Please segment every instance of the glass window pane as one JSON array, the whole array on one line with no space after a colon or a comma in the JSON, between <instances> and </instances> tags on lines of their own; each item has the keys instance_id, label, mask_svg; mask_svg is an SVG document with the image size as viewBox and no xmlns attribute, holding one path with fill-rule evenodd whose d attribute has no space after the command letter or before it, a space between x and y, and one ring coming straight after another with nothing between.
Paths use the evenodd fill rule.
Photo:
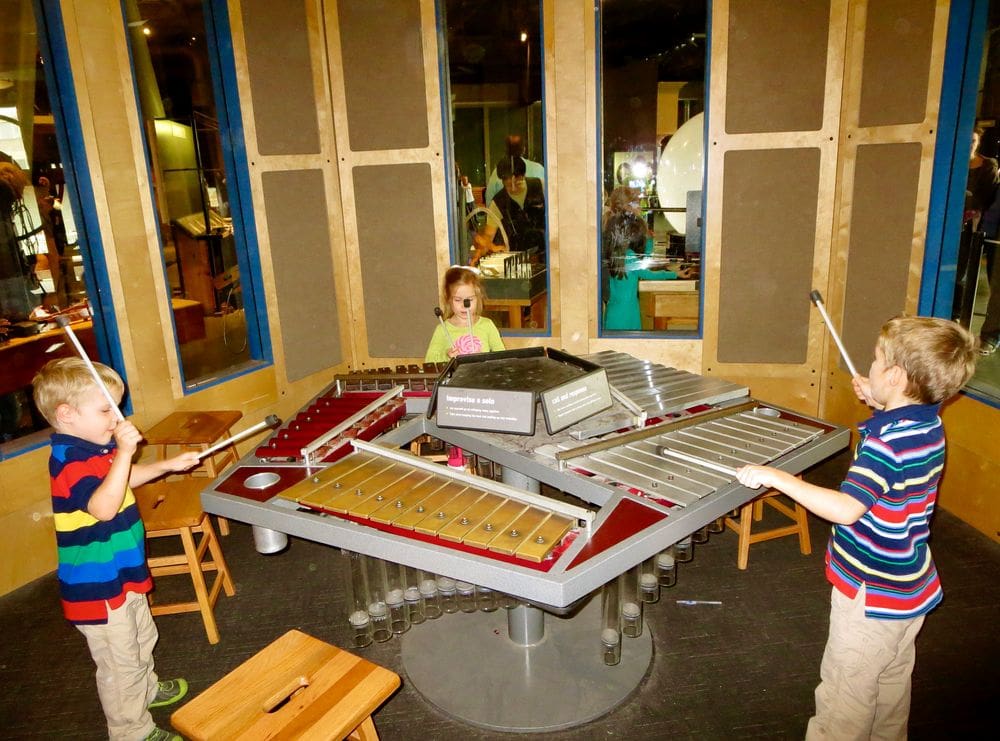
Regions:
<instances>
[{"instance_id":1,"label":"glass window pane","mask_svg":"<svg viewBox=\"0 0 1000 741\"><path fill-rule=\"evenodd\" d=\"M57 93L48 86L41 54L35 7L31 0L0 3L0 444L0 459L33 442L48 425L32 405L30 384L35 372L49 359L75 354L52 319L57 314L69 316L73 329L92 358L106 361L99 353L84 278L84 266L90 262L85 237L77 231L73 210L77 205L65 173L69 168L69 153L60 149L52 103Z\"/></svg>"},{"instance_id":2,"label":"glass window pane","mask_svg":"<svg viewBox=\"0 0 1000 741\"><path fill-rule=\"evenodd\" d=\"M185 384L190 388L234 372L252 363L254 323L248 326L241 280L245 250L244 238L230 212L235 189L228 186L226 153L232 150L229 132L221 125L211 55L215 50L206 32L205 9L201 0L182 0L172 3L125 1L135 80L145 130L164 261Z\"/></svg>"},{"instance_id":3,"label":"glass window pane","mask_svg":"<svg viewBox=\"0 0 1000 741\"><path fill-rule=\"evenodd\" d=\"M478 266L483 272L487 298L484 311L503 331L547 328L548 258L543 117L543 68L540 43L542 31L539 0L441 0L447 25L448 81L451 102L453 150L456 173L454 210L458 232L455 258L460 263Z\"/></svg>"},{"instance_id":4,"label":"glass window pane","mask_svg":"<svg viewBox=\"0 0 1000 741\"><path fill-rule=\"evenodd\" d=\"M707 4L702 0L679 3L666 0L617 0L600 4L601 60L603 213L601 239L601 275L602 329L606 331L675 331L696 333L699 325L702 191L704 172L704 120Z\"/></svg>"}]
</instances>

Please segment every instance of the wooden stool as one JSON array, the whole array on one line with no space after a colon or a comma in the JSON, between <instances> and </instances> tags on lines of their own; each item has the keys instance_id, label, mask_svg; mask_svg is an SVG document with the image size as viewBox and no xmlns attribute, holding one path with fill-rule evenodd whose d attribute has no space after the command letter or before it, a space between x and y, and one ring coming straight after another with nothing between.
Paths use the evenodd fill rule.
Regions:
<instances>
[{"instance_id":1,"label":"wooden stool","mask_svg":"<svg viewBox=\"0 0 1000 741\"><path fill-rule=\"evenodd\" d=\"M172 714L171 721L176 730L192 740L256 739L275 738L356 739L360 741L377 741L378 737L371 715L400 685L400 677L393 672L296 630L291 630L256 654Z\"/></svg>"},{"instance_id":2,"label":"wooden stool","mask_svg":"<svg viewBox=\"0 0 1000 741\"><path fill-rule=\"evenodd\" d=\"M738 521L730 517L725 517L725 525L739 534L737 567L742 570L747 569L750 544L791 535L798 535L800 551L803 555L811 554L811 546L806 509L796 502L793 502L794 509L776 498L781 494L775 490L770 490L741 507ZM751 521L760 521L763 516L763 507L765 503L792 520L793 524L751 534Z\"/></svg>"},{"instance_id":3,"label":"wooden stool","mask_svg":"<svg viewBox=\"0 0 1000 741\"><path fill-rule=\"evenodd\" d=\"M157 448L157 460L165 460L168 456L168 447L175 446L182 450L202 451L223 438L231 436L231 427L243 417L240 411L207 411L189 412L179 411L171 414L148 430L143 433L148 444ZM203 460L205 475L213 479L228 465L238 463L239 457L235 445L224 448ZM219 517L219 530L222 535L229 535L228 521ZM201 474L192 472L192 476Z\"/></svg>"},{"instance_id":4,"label":"wooden stool","mask_svg":"<svg viewBox=\"0 0 1000 741\"><path fill-rule=\"evenodd\" d=\"M152 557L146 559L153 577L183 574L190 574L195 593L195 602L155 604L155 597L150 597L152 615L175 614L185 612L201 612L209 643L219 643L219 635L213 612L220 590L224 589L228 596L235 595L235 589L218 541L208 516L201 508L200 494L204 480L188 477L172 481L160 481L142 486L134 492L145 527L147 539L175 536L179 536L183 546L183 554ZM205 574L208 570L217 572L210 588L206 585ZM206 560L206 551L211 555L211 560Z\"/></svg>"}]
</instances>

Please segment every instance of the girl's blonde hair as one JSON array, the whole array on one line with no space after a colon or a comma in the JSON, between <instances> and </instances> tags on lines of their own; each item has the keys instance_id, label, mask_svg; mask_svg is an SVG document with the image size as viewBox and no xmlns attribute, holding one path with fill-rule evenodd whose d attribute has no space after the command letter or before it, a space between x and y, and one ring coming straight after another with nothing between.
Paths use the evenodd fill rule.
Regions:
<instances>
[{"instance_id":1,"label":"girl's blonde hair","mask_svg":"<svg viewBox=\"0 0 1000 741\"><path fill-rule=\"evenodd\" d=\"M454 314L451 305L451 298L457 286L468 285L473 287L477 301L475 315L477 319L482 311L486 298L485 290L477 270L463 266L452 266L446 272L443 279L440 299L444 317L449 320Z\"/></svg>"},{"instance_id":2,"label":"girl's blonde hair","mask_svg":"<svg viewBox=\"0 0 1000 741\"><path fill-rule=\"evenodd\" d=\"M889 320L882 328L876 344L884 356L886 367L898 366L906 372L908 380L906 397L925 404L938 403L956 395L974 373L978 351L978 343L974 335L957 323L940 318L900 316Z\"/></svg>"},{"instance_id":3,"label":"girl's blonde hair","mask_svg":"<svg viewBox=\"0 0 1000 741\"><path fill-rule=\"evenodd\" d=\"M56 426L56 410L62 403L76 408L82 402L84 397L98 387L83 360L77 357L50 360L35 375L32 382L35 405L51 426ZM93 363L99 376L112 394L121 398L124 392L124 383L116 371L100 362Z\"/></svg>"}]
</instances>

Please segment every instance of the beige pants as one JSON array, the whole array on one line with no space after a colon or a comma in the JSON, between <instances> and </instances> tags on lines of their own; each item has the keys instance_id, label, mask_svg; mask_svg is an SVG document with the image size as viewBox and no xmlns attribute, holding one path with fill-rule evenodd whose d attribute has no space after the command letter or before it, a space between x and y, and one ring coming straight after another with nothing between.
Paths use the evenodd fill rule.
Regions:
<instances>
[{"instance_id":1,"label":"beige pants","mask_svg":"<svg viewBox=\"0 0 1000 741\"><path fill-rule=\"evenodd\" d=\"M886 620L865 618L865 591L863 585L853 600L843 595L835 587L832 591L829 635L821 665L821 682L815 691L816 714L809 722L805 739L828 739L845 740L864 739L897 740L906 738L910 702L911 676L915 658L915 640L925 616L903 620Z\"/></svg>"},{"instance_id":2,"label":"beige pants","mask_svg":"<svg viewBox=\"0 0 1000 741\"><path fill-rule=\"evenodd\" d=\"M152 654L158 635L145 595L129 593L123 605L116 609L108 609L108 623L104 625L81 625L77 626L86 638L91 655L97 667L96 676L98 692L107 722L109 736L112 741L134 741L145 738L153 729L155 725L147 706L155 699L158 678L154 670Z\"/></svg>"}]
</instances>

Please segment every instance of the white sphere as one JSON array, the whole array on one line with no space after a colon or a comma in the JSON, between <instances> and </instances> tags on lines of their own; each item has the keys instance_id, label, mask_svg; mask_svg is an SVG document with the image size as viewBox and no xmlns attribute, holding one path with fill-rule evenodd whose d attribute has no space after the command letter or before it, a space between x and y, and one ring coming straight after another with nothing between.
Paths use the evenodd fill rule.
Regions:
<instances>
[{"instance_id":1,"label":"white sphere","mask_svg":"<svg viewBox=\"0 0 1000 741\"><path fill-rule=\"evenodd\" d=\"M671 138L665 147L658 163L656 188L660 206L664 208L685 208L687 204L687 192L692 191L699 191L703 188L704 168L704 115L699 113L684 123ZM681 212L669 212L664 214L673 229L683 236L686 232L686 215Z\"/></svg>"}]
</instances>

